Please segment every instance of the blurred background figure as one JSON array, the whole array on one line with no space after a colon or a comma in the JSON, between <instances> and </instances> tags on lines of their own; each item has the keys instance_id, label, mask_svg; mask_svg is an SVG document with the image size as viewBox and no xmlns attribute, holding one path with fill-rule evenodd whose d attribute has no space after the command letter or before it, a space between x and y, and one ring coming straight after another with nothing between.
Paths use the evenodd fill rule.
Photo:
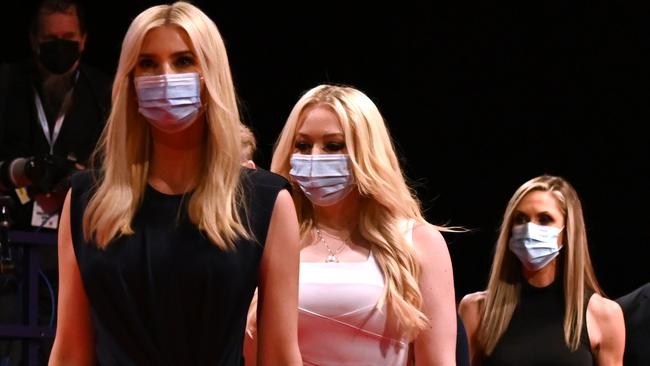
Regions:
<instances>
[{"instance_id":1,"label":"blurred background figure","mask_svg":"<svg viewBox=\"0 0 650 366\"><path fill-rule=\"evenodd\" d=\"M256 139L251 129L242 123L241 128L241 134L242 150L241 157L242 165L252 169L256 169L256 165L254 162L254 156L256 149Z\"/></svg>"},{"instance_id":2,"label":"blurred background figure","mask_svg":"<svg viewBox=\"0 0 650 366\"><path fill-rule=\"evenodd\" d=\"M83 7L74 0L43 0L36 7L31 22L29 34L32 57L20 62L5 63L0 66L0 194L7 198L5 207L9 225L6 229L49 232L54 233L58 225L59 215L71 174L85 167L103 129L110 107L110 77L101 71L84 63L82 59L88 37ZM16 277L21 248L5 247L1 254L2 260L13 265L4 268L13 268L12 272L3 271L0 283L0 324L21 323L26 304L20 298L18 285L23 279ZM41 324L53 326L55 321L54 307L57 289L57 268L56 245L39 247L41 274L40 290L41 298L39 309ZM11 346L12 351L0 350L3 362L17 364L20 351ZM46 360L51 340L46 340L43 356Z\"/></svg>"}]
</instances>

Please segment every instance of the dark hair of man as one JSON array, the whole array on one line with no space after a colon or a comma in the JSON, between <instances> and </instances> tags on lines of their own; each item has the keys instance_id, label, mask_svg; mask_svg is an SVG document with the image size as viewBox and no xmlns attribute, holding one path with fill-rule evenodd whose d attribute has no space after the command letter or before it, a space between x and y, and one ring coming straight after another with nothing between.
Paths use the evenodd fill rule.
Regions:
<instances>
[{"instance_id":1,"label":"dark hair of man","mask_svg":"<svg viewBox=\"0 0 650 366\"><path fill-rule=\"evenodd\" d=\"M81 35L86 33L85 15L82 7L79 1L75 0L43 0L36 8L36 10L32 18L30 29L30 33L32 37L35 37L39 31L41 16L57 13L69 14L74 12L76 14L78 21Z\"/></svg>"}]
</instances>

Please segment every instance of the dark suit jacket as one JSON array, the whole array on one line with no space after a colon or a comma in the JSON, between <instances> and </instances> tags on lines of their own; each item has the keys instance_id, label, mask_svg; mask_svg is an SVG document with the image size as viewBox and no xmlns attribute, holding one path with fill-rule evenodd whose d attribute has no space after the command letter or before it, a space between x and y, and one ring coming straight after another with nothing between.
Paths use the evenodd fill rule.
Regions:
<instances>
[{"instance_id":1,"label":"dark suit jacket","mask_svg":"<svg viewBox=\"0 0 650 366\"><path fill-rule=\"evenodd\" d=\"M38 119L34 99L35 65L30 62L19 64L5 64L0 66L0 161L12 160L18 157L42 157L49 153L49 146ZM104 127L110 108L110 96L111 80L109 76L94 68L82 64L79 69L79 75L75 85L71 105L66 115L58 138L54 146L54 155L64 158L74 154L78 162L85 164L92 152ZM21 205L16 201L17 206L14 211L14 229L27 229L31 220L31 204Z\"/></svg>"},{"instance_id":2,"label":"dark suit jacket","mask_svg":"<svg viewBox=\"0 0 650 366\"><path fill-rule=\"evenodd\" d=\"M456 355L456 366L470 366L469 348L467 334L462 320L457 313L457 332Z\"/></svg>"},{"instance_id":3,"label":"dark suit jacket","mask_svg":"<svg viewBox=\"0 0 650 366\"><path fill-rule=\"evenodd\" d=\"M626 329L626 342L624 360L624 366L646 366L650 365L650 283L648 283L632 292L616 300L622 308L624 314Z\"/></svg>"}]
</instances>

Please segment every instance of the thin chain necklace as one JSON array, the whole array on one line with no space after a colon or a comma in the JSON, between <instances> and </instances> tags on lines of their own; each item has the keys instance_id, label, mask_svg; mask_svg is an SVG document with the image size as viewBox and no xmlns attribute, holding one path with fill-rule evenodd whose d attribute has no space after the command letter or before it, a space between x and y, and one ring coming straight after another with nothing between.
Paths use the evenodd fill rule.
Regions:
<instances>
[{"instance_id":1,"label":"thin chain necklace","mask_svg":"<svg viewBox=\"0 0 650 366\"><path fill-rule=\"evenodd\" d=\"M350 238L343 240L341 245L335 250L332 250L323 236L321 230L316 227L316 231L317 237L320 242L324 244L328 252L328 255L325 261L327 263L338 263L339 261L337 255L344 249Z\"/></svg>"}]
</instances>

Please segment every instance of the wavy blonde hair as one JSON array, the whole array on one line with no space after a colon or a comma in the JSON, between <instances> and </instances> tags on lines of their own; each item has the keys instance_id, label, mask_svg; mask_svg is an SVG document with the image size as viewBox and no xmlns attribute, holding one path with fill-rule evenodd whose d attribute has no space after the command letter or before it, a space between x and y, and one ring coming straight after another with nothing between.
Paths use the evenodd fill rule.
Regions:
<instances>
[{"instance_id":1,"label":"wavy blonde hair","mask_svg":"<svg viewBox=\"0 0 650 366\"><path fill-rule=\"evenodd\" d=\"M509 325L512 315L518 304L522 281L526 281L522 275L520 262L508 248L516 207L529 192L540 191L551 193L557 201L565 219L565 230L563 230L564 253L558 257L561 262L558 267L562 269L565 306L565 317L563 323L565 341L568 347L575 351L579 345L581 332L584 322L585 293L588 289L598 294L602 293L595 276L589 254L585 226L581 204L575 189L562 177L543 175L530 180L519 187L510 200L505 211L496 247L487 290L487 297L481 321L478 338L487 355L491 354L499 340Z\"/></svg>"},{"instance_id":2,"label":"wavy blonde hair","mask_svg":"<svg viewBox=\"0 0 650 366\"><path fill-rule=\"evenodd\" d=\"M204 103L206 128L205 145L205 154L196 188L190 199L188 208L190 220L206 233L213 243L223 249L232 248L234 240L240 236L249 237L237 212L243 199L240 184L240 122L235 93L224 42L216 26L201 10L186 2L176 2L170 5L154 6L144 11L133 20L124 38L112 93L112 110L100 140L96 154L101 162L100 173L102 179L88 204L83 220L85 240L93 240L100 247L105 247L118 236L133 234L132 220L141 203L147 182L152 143L149 124L139 113L133 78L133 72L144 38L149 30L162 26L175 26L184 30L189 36L196 54L205 85Z\"/></svg>"},{"instance_id":3,"label":"wavy blonde hair","mask_svg":"<svg viewBox=\"0 0 650 366\"><path fill-rule=\"evenodd\" d=\"M420 268L412 245L405 240L402 224L406 218L425 223L421 211L420 204L413 191L407 184L386 125L377 107L364 93L351 87L328 85L320 85L306 92L293 108L275 146L270 169L290 180L290 158L294 151L294 142L307 110L317 106L326 106L335 112L344 132L346 145L357 188L362 198L359 227L361 235L372 244L371 249L385 280L385 288L377 307L381 308L384 303L393 311L404 330L413 334L425 327L428 320L421 310L423 300L418 284ZM294 182L293 196L300 224L301 237L305 238L314 226L313 208L310 202Z\"/></svg>"},{"instance_id":4,"label":"wavy blonde hair","mask_svg":"<svg viewBox=\"0 0 650 366\"><path fill-rule=\"evenodd\" d=\"M241 156L241 161L249 160L253 159L257 146L255 136L252 130L246 125L242 124L240 128L240 135L242 147Z\"/></svg>"}]
</instances>

